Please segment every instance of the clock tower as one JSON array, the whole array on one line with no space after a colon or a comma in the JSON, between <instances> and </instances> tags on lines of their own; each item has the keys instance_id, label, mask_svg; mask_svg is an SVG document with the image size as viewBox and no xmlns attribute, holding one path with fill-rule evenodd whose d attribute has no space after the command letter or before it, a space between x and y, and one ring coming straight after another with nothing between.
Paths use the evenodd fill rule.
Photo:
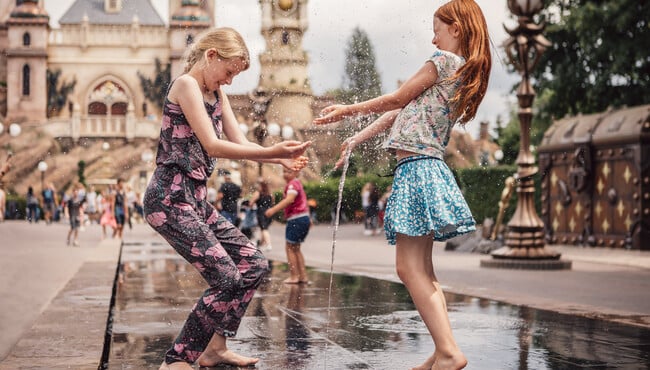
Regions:
<instances>
[{"instance_id":1,"label":"clock tower","mask_svg":"<svg viewBox=\"0 0 650 370\"><path fill-rule=\"evenodd\" d=\"M303 35L307 28L307 0L260 0L262 15L262 23L261 32L266 42L266 49L260 56L261 69L258 90L270 98L265 117L268 123L276 123L282 126L288 125L297 130L303 129L312 123L313 115L312 106L313 96L307 72L308 57L302 46Z\"/></svg>"}]
</instances>

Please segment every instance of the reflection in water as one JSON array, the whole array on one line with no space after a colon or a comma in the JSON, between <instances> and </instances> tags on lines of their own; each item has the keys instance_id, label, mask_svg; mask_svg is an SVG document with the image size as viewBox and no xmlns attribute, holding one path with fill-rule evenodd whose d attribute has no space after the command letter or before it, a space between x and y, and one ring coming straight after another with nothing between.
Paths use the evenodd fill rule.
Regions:
<instances>
[{"instance_id":1,"label":"reflection in water","mask_svg":"<svg viewBox=\"0 0 650 370\"><path fill-rule=\"evenodd\" d=\"M329 272L308 271L312 285L289 285L281 283L288 275L285 264L274 265L267 281L261 285L234 340L229 341L230 348L243 354L260 357L259 369L401 369L421 363L432 352L433 344L404 287L400 284L363 277L334 274L332 284L331 313L328 325L328 298ZM646 369L650 367L650 330L525 308L467 296L446 294L447 301L456 338L470 362L469 369ZM125 245L122 257L122 272L114 310L112 343L109 369L134 369L157 368L168 346L177 334L197 296L207 287L200 275L166 245Z\"/></svg>"}]
</instances>

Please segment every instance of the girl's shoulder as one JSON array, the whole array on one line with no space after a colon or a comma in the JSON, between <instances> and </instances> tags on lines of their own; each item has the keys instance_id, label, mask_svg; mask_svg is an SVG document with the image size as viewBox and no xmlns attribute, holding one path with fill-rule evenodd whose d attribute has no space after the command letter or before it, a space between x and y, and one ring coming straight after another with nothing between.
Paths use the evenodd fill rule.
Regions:
<instances>
[{"instance_id":1,"label":"girl's shoulder","mask_svg":"<svg viewBox=\"0 0 650 370\"><path fill-rule=\"evenodd\" d=\"M427 61L429 61L433 63L438 71L439 74L444 78L450 77L458 69L465 63L465 59L463 57L447 51L437 49Z\"/></svg>"},{"instance_id":2,"label":"girl's shoulder","mask_svg":"<svg viewBox=\"0 0 650 370\"><path fill-rule=\"evenodd\" d=\"M166 100L174 105L178 105L178 100L177 98L178 94L184 94L190 89L198 88L198 84L196 80L187 74L184 74L171 81L167 92L167 96Z\"/></svg>"},{"instance_id":3,"label":"girl's shoulder","mask_svg":"<svg viewBox=\"0 0 650 370\"><path fill-rule=\"evenodd\" d=\"M442 50L440 49L436 49L433 53L429 59L429 60L440 59L448 59L452 61L461 62L465 63L465 59L463 57L448 51Z\"/></svg>"}]
</instances>

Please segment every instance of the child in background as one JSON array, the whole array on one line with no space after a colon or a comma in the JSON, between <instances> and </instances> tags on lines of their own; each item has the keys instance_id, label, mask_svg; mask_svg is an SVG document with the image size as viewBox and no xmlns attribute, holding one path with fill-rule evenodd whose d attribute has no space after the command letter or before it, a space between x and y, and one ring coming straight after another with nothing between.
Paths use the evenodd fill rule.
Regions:
<instances>
[{"instance_id":1,"label":"child in background","mask_svg":"<svg viewBox=\"0 0 650 370\"><path fill-rule=\"evenodd\" d=\"M258 189L254 193L250 201L256 210L257 216L257 222L260 229L260 237L258 245L260 249L268 251L272 249L272 246L270 236L268 229L273 219L265 216L266 211L274 205L274 199L270 192L268 183L264 180L260 180L258 183Z\"/></svg>"},{"instance_id":2,"label":"child in background","mask_svg":"<svg viewBox=\"0 0 650 370\"><path fill-rule=\"evenodd\" d=\"M341 149L343 154L335 166L342 166L347 151L379 133L391 128L390 134L383 147L396 151L398 163L395 169L392 192L386 206L384 227L389 244L396 245L396 268L398 275L407 288L435 344L435 351L424 363L414 369L463 369L468 362L454 339L441 286L435 275L432 260L433 243L475 230L475 222L451 171L444 162L444 154L452 128L457 123L464 124L474 118L486 91L491 67L490 41L484 16L479 6L472 0L450 0L434 13L433 21L434 37L432 42L438 49L411 78L392 93L352 105L334 105L323 109L321 116L313 121L317 124L336 122L347 116L387 112L370 125L344 142Z\"/></svg>"},{"instance_id":3,"label":"child in background","mask_svg":"<svg viewBox=\"0 0 650 370\"><path fill-rule=\"evenodd\" d=\"M71 245L71 237L72 239L72 246L79 246L78 239L78 234L82 219L83 215L83 206L86 200L85 197L79 197L79 191L82 186L81 184L75 184L72 191L72 195L69 199L66 204L67 212L69 216L70 224L70 229L67 236L67 245Z\"/></svg>"},{"instance_id":4,"label":"child in background","mask_svg":"<svg viewBox=\"0 0 650 370\"><path fill-rule=\"evenodd\" d=\"M107 235L106 228L107 226L111 228L112 232L111 235L114 237L116 234L117 225L114 213L113 202L114 204L114 194L107 192L102 197L101 201L102 215L100 219L100 224L102 228L102 239L105 239Z\"/></svg>"},{"instance_id":5,"label":"child in background","mask_svg":"<svg viewBox=\"0 0 650 370\"><path fill-rule=\"evenodd\" d=\"M301 244L305 239L309 231L311 224L307 202L307 198L301 182L297 177L298 171L291 170L285 168L283 174L286 184L284 191L284 198L277 204L266 211L265 216L270 217L281 210L284 210L284 215L287 222L285 232L287 258L290 271L290 277L283 281L284 283L291 284L308 283L305 264L303 255L301 251Z\"/></svg>"},{"instance_id":6,"label":"child in background","mask_svg":"<svg viewBox=\"0 0 650 370\"><path fill-rule=\"evenodd\" d=\"M254 230L257 226L257 218L256 211L251 206L249 200L244 200L240 206L240 213L239 217L241 221L239 227L242 232L247 238L252 240Z\"/></svg>"}]
</instances>

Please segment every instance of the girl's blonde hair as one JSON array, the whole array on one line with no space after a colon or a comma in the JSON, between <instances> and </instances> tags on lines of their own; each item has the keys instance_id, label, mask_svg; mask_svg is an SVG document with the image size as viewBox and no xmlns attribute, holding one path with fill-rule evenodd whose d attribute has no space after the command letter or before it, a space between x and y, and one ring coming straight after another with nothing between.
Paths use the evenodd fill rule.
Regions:
<instances>
[{"instance_id":1,"label":"girl's blonde hair","mask_svg":"<svg viewBox=\"0 0 650 370\"><path fill-rule=\"evenodd\" d=\"M466 123L475 117L478 107L486 93L491 67L490 41L486 22L480 7L472 0L452 0L439 8L434 14L439 20L448 25L456 24L460 33L459 43L461 54L467 61L456 73L452 78L459 80L460 85L451 101L454 107L454 116L462 124Z\"/></svg>"},{"instance_id":2,"label":"girl's blonde hair","mask_svg":"<svg viewBox=\"0 0 650 370\"><path fill-rule=\"evenodd\" d=\"M218 56L223 59L240 59L243 64L242 70L248 69L250 65L250 58L248 49L241 35L236 30L226 27L222 27L209 30L199 35L196 42L189 46L184 55L185 64L184 73L188 73L194 65L203 58L205 51L212 48L216 49Z\"/></svg>"}]
</instances>

